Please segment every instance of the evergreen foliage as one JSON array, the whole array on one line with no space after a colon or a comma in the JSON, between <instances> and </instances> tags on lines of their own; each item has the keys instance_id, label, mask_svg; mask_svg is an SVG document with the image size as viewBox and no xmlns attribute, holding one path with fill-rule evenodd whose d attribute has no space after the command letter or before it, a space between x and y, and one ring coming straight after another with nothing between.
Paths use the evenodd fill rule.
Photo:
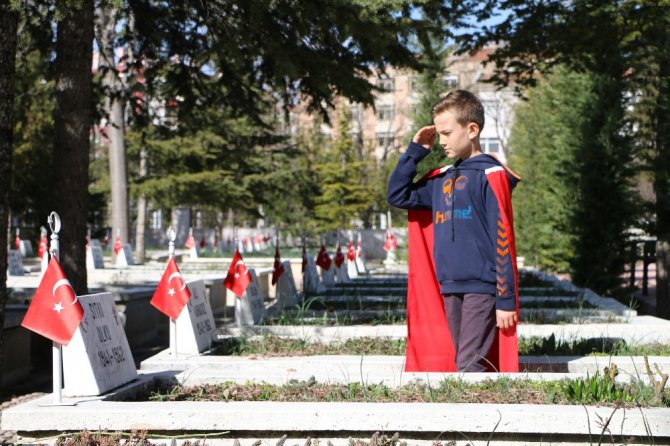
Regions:
<instances>
[{"instance_id":1,"label":"evergreen foliage","mask_svg":"<svg viewBox=\"0 0 670 446\"><path fill-rule=\"evenodd\" d=\"M315 215L317 219L317 230L324 231L349 229L353 221L360 220L361 214L370 207L370 201L373 191L372 186L364 181L365 174L370 171L372 166L361 157L351 133L351 114L346 107L341 107L337 119L337 133L330 148L324 148L321 154L320 161L316 166L319 177L320 193L316 200Z\"/></svg>"},{"instance_id":2,"label":"evergreen foliage","mask_svg":"<svg viewBox=\"0 0 670 446\"><path fill-rule=\"evenodd\" d=\"M594 74L572 72L565 68L558 68L554 74L542 80L537 87L527 91L528 99L517 108L516 123L512 133L513 152L510 160L524 180L514 194L518 250L533 264L552 271L570 271L575 282L602 292L614 292L620 287L624 264L627 259L624 232L632 222L630 141L620 130L624 124L622 102L617 102L618 86Z\"/></svg>"}]
</instances>

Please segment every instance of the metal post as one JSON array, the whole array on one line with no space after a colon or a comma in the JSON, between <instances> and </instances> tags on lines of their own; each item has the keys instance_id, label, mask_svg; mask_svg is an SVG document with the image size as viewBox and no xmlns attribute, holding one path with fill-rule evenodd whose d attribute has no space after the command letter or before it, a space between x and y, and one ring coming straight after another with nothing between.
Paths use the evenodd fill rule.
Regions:
<instances>
[{"instance_id":1,"label":"metal post","mask_svg":"<svg viewBox=\"0 0 670 446\"><path fill-rule=\"evenodd\" d=\"M177 357L177 333L176 320L171 318L170 319L170 331L169 335L170 339L170 352L173 357ZM168 250L168 262L174 257L175 248L176 232L172 226L170 226L167 231L167 236L169 241Z\"/></svg>"},{"instance_id":2,"label":"metal post","mask_svg":"<svg viewBox=\"0 0 670 446\"><path fill-rule=\"evenodd\" d=\"M52 380L53 396L53 405L62 405L62 383L63 379L62 368L62 344L53 341L52 346L52 364L53 376ZM59 260L59 238L58 234L61 228L61 222L57 212L52 212L48 218L48 224L52 232L49 250L52 256Z\"/></svg>"},{"instance_id":3,"label":"metal post","mask_svg":"<svg viewBox=\"0 0 670 446\"><path fill-rule=\"evenodd\" d=\"M650 261L650 257L649 252L651 248L650 243L645 241L643 245L643 278L642 295L647 297L648 293L648 268Z\"/></svg>"}]
</instances>

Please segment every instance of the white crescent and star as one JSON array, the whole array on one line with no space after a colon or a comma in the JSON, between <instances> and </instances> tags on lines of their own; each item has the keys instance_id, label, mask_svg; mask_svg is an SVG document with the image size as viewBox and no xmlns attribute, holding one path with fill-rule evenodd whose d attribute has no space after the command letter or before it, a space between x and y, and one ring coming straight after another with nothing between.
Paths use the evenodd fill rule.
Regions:
<instances>
[{"instance_id":1,"label":"white crescent and star","mask_svg":"<svg viewBox=\"0 0 670 446\"><path fill-rule=\"evenodd\" d=\"M185 289L186 287L186 285L181 273L177 272L173 272L168 278L168 279L167 283L170 284L171 280L176 277L182 280L182 287L177 291L181 291Z\"/></svg>"},{"instance_id":2,"label":"white crescent and star","mask_svg":"<svg viewBox=\"0 0 670 446\"><path fill-rule=\"evenodd\" d=\"M241 277L239 276L249 274L249 272L246 266L242 260L238 260L235 264L234 266L235 274L235 278ZM239 265L241 264L244 269L242 273L237 272L238 270L238 265Z\"/></svg>"},{"instance_id":3,"label":"white crescent and star","mask_svg":"<svg viewBox=\"0 0 670 446\"><path fill-rule=\"evenodd\" d=\"M78 300L75 292L70 283L67 279L59 279L54 285L52 291L52 296L55 297L56 292L58 288L62 286L66 286L70 288L71 292L72 292L73 300L69 305L73 305L78 302ZM55 309L54 307L54 311L60 311Z\"/></svg>"}]
</instances>

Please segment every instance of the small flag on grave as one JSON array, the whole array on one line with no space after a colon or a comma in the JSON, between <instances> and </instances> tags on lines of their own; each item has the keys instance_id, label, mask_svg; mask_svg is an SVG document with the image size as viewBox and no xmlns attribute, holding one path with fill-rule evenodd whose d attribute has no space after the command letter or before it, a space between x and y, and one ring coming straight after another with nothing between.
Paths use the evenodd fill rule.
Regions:
<instances>
[{"instance_id":1,"label":"small flag on grave","mask_svg":"<svg viewBox=\"0 0 670 446\"><path fill-rule=\"evenodd\" d=\"M183 308L187 303L191 296L190 290L186 285L185 281L175 261L174 257L171 257L150 303L160 311L168 316L172 319L177 319Z\"/></svg>"},{"instance_id":2,"label":"small flag on grave","mask_svg":"<svg viewBox=\"0 0 670 446\"><path fill-rule=\"evenodd\" d=\"M272 285L275 285L279 279L279 278L284 272L284 268L281 262L279 247L277 243L274 261L272 277L271 281Z\"/></svg>"},{"instance_id":3,"label":"small flag on grave","mask_svg":"<svg viewBox=\"0 0 670 446\"><path fill-rule=\"evenodd\" d=\"M57 343L67 345L70 341L83 317L84 311L70 283L65 276L56 257L52 257L24 318L21 325L26 328L44 336Z\"/></svg>"},{"instance_id":4,"label":"small flag on grave","mask_svg":"<svg viewBox=\"0 0 670 446\"><path fill-rule=\"evenodd\" d=\"M43 233L40 238L38 245L38 258L42 259L48 252L48 243L46 235Z\"/></svg>"},{"instance_id":5,"label":"small flag on grave","mask_svg":"<svg viewBox=\"0 0 670 446\"><path fill-rule=\"evenodd\" d=\"M187 249L191 249L197 246L196 245L195 239L191 231L185 242L185 245L184 245Z\"/></svg>"},{"instance_id":6,"label":"small flag on grave","mask_svg":"<svg viewBox=\"0 0 670 446\"><path fill-rule=\"evenodd\" d=\"M354 261L356 257L356 250L353 241L350 241L348 245L347 257L349 261Z\"/></svg>"},{"instance_id":7,"label":"small flag on grave","mask_svg":"<svg viewBox=\"0 0 670 446\"><path fill-rule=\"evenodd\" d=\"M123 247L123 245L121 241L120 236L117 235L115 239L115 241L113 249L115 255L117 255L122 251Z\"/></svg>"},{"instance_id":8,"label":"small flag on grave","mask_svg":"<svg viewBox=\"0 0 670 446\"><path fill-rule=\"evenodd\" d=\"M21 246L21 239L19 234L19 230L17 228L16 233L15 239L14 242L14 249L19 250Z\"/></svg>"},{"instance_id":9,"label":"small flag on grave","mask_svg":"<svg viewBox=\"0 0 670 446\"><path fill-rule=\"evenodd\" d=\"M391 228L387 228L386 233L386 237L384 246L384 250L389 251L397 249L397 240L395 234L389 229Z\"/></svg>"},{"instance_id":10,"label":"small flag on grave","mask_svg":"<svg viewBox=\"0 0 670 446\"><path fill-rule=\"evenodd\" d=\"M329 270L332 262L330 257L324 245L322 245L317 257L316 262L316 264L322 268L323 269L327 271Z\"/></svg>"},{"instance_id":11,"label":"small flag on grave","mask_svg":"<svg viewBox=\"0 0 670 446\"><path fill-rule=\"evenodd\" d=\"M239 299L244 293L252 280L248 270L238 249L236 249L234 253L233 258L226 277L223 284L234 293Z\"/></svg>"},{"instance_id":12,"label":"small flag on grave","mask_svg":"<svg viewBox=\"0 0 670 446\"><path fill-rule=\"evenodd\" d=\"M344 254L342 253L341 246L338 244L334 261L335 264L338 269L341 267L345 260Z\"/></svg>"}]
</instances>

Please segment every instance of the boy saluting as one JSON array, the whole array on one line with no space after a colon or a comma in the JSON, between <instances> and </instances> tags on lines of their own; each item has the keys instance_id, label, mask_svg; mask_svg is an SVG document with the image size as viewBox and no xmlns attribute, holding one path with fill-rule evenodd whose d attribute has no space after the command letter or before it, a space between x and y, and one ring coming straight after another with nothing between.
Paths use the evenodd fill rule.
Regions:
<instances>
[{"instance_id":1,"label":"boy saluting","mask_svg":"<svg viewBox=\"0 0 670 446\"><path fill-rule=\"evenodd\" d=\"M394 206L410 210L410 262L408 304L408 340L406 370L483 372L495 369L501 371L518 371L518 356L516 340L516 326L518 319L518 284L510 193L520 179L491 155L483 153L479 140L484 124L484 108L476 95L464 90L454 90L438 101L432 108L433 124L419 129L388 181L388 203ZM448 157L456 162L452 165L432 172L418 182L413 182L418 162L429 154L436 137ZM435 284L435 294L439 300L426 308L432 290L424 282L427 277ZM416 247L426 242L429 262L422 262ZM412 232L413 222L417 222L423 232L420 242ZM437 311L443 300L444 310Z\"/></svg>"}]
</instances>

